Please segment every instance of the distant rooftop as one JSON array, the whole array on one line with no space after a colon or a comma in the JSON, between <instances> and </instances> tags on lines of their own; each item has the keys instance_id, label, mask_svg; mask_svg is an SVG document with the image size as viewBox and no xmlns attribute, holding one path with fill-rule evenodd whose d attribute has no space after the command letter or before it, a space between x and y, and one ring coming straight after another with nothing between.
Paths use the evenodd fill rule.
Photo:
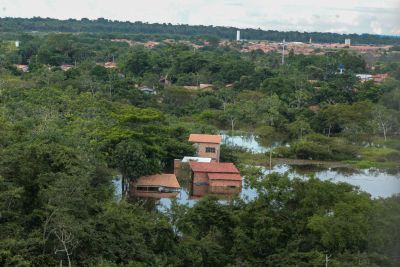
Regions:
<instances>
[{"instance_id":1,"label":"distant rooftop","mask_svg":"<svg viewBox=\"0 0 400 267\"><path fill-rule=\"evenodd\" d=\"M156 175L143 176L138 179L135 183L136 186L160 186L174 188L180 188L180 185L176 178L175 174L154 174Z\"/></svg>"},{"instance_id":2,"label":"distant rooftop","mask_svg":"<svg viewBox=\"0 0 400 267\"><path fill-rule=\"evenodd\" d=\"M218 173L234 173L239 174L239 170L237 169L233 163L228 163L212 162L208 163L200 162L189 162L190 166L193 172L197 172Z\"/></svg>"},{"instance_id":3,"label":"distant rooftop","mask_svg":"<svg viewBox=\"0 0 400 267\"><path fill-rule=\"evenodd\" d=\"M222 140L222 138L220 135L216 135L198 134L190 134L189 138L189 142L200 143L211 143L220 144Z\"/></svg>"}]
</instances>

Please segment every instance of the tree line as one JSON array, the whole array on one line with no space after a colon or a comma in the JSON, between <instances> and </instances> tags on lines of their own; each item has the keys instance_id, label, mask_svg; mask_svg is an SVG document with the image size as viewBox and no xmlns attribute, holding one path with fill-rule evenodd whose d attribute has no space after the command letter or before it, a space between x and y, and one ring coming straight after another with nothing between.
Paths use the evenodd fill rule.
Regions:
<instances>
[{"instance_id":1,"label":"tree line","mask_svg":"<svg viewBox=\"0 0 400 267\"><path fill-rule=\"evenodd\" d=\"M400 44L400 39L395 36L386 36L370 34L345 34L331 33L290 31L284 32L272 30L250 29L251 28L240 29L233 27L212 26L198 25L188 25L184 24L174 25L170 23L149 23L137 21L133 22L112 20L101 18L94 20L83 18L79 20L73 19L62 20L36 17L32 18L7 18L0 18L0 31L5 32L27 32L31 31L50 32L82 32L107 33L154 34L166 34L190 36L207 35L216 36L220 38L232 40L236 39L236 31L241 30L241 35L244 39L253 40L262 40L277 41L281 42L282 40L308 42L311 38L313 42L326 43L343 43L345 38L350 38L353 44Z\"/></svg>"}]
</instances>

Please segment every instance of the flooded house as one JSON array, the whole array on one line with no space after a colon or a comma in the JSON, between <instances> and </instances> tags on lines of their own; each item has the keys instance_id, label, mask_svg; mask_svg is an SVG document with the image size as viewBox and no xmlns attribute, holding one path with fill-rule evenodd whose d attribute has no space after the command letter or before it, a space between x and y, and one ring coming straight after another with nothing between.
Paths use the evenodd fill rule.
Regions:
<instances>
[{"instance_id":1,"label":"flooded house","mask_svg":"<svg viewBox=\"0 0 400 267\"><path fill-rule=\"evenodd\" d=\"M220 158L220 146L222 139L223 138L219 135L197 134L190 134L189 138L189 142L193 142L195 146L197 151L197 155L196 156L204 158L211 158L213 162L214 161L219 162Z\"/></svg>"},{"instance_id":2,"label":"flooded house","mask_svg":"<svg viewBox=\"0 0 400 267\"><path fill-rule=\"evenodd\" d=\"M197 157L185 156L182 160L180 159L175 159L174 162L174 172L178 177L183 176L188 176L190 175L186 175L186 170L188 170L190 169L189 164L191 162L210 162L213 160L210 158Z\"/></svg>"},{"instance_id":3,"label":"flooded house","mask_svg":"<svg viewBox=\"0 0 400 267\"><path fill-rule=\"evenodd\" d=\"M164 198L169 198L177 196L181 188L179 183L175 175L176 174L167 174L157 174L145 176L141 177L135 181L131 182L130 195L134 197Z\"/></svg>"},{"instance_id":4,"label":"flooded house","mask_svg":"<svg viewBox=\"0 0 400 267\"><path fill-rule=\"evenodd\" d=\"M189 162L190 167L193 189L192 195L197 196L202 196L207 193L216 194L225 194L240 193L242 186L242 178L239 171L233 163L228 163L212 162L208 163L202 162Z\"/></svg>"}]
</instances>

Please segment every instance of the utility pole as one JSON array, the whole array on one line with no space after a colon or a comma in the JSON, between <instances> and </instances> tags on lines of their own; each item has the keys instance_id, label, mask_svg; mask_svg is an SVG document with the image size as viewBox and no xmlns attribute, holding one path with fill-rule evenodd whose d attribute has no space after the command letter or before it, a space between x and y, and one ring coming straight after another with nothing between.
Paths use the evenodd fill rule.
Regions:
<instances>
[{"instance_id":1,"label":"utility pole","mask_svg":"<svg viewBox=\"0 0 400 267\"><path fill-rule=\"evenodd\" d=\"M282 46L282 65L284 65L284 60L285 46L285 39L283 39Z\"/></svg>"}]
</instances>

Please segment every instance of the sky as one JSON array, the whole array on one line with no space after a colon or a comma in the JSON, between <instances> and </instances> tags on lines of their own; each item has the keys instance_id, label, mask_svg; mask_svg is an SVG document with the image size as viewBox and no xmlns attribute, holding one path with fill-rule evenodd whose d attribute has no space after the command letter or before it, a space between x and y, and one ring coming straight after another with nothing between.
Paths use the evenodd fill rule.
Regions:
<instances>
[{"instance_id":1,"label":"sky","mask_svg":"<svg viewBox=\"0 0 400 267\"><path fill-rule=\"evenodd\" d=\"M26 0L0 0L0 17L21 17L28 18L36 16L64 19L73 18L77 19L84 18L95 19L101 17L114 20L129 21L135 21L198 25L231 26L241 28L260 28L264 30L279 30L286 31L291 30L348 33L365 33L395 35L400 35L400 0L279 0L160 0Z\"/></svg>"}]
</instances>

